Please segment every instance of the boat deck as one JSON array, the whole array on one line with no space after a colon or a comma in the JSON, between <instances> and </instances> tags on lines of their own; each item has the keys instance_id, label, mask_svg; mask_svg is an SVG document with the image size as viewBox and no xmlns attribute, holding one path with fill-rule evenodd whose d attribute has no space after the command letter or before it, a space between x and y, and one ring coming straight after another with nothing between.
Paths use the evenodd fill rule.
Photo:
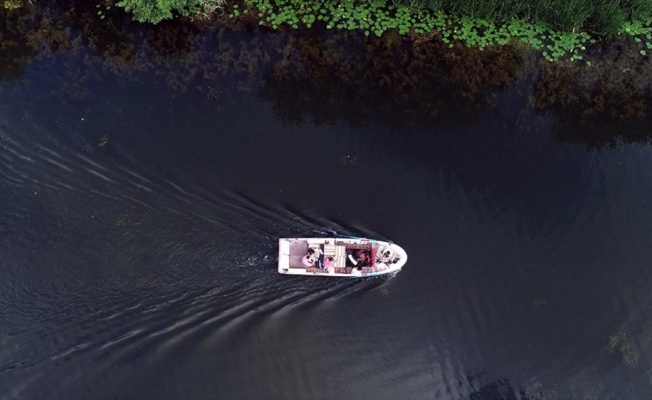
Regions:
<instances>
[{"instance_id":1,"label":"boat deck","mask_svg":"<svg viewBox=\"0 0 652 400\"><path fill-rule=\"evenodd\" d=\"M395 245L383 242L371 241L364 239L307 239L280 239L279 244L279 272L284 273L302 275L353 276L377 275L400 269L403 263L397 264L400 257L396 256L391 259L379 259L380 251Z\"/></svg>"}]
</instances>

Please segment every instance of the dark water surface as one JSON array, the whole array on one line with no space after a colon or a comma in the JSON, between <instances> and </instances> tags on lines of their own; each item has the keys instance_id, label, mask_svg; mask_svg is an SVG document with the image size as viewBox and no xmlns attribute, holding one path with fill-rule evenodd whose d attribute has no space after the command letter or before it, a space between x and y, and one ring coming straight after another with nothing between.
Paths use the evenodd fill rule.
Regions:
<instances>
[{"instance_id":1,"label":"dark water surface","mask_svg":"<svg viewBox=\"0 0 652 400\"><path fill-rule=\"evenodd\" d=\"M621 144L601 150L559 140L554 119L536 114L528 105L533 84L525 77L508 89L494 92L493 105L462 125L452 109L439 127L407 120L393 126L374 113L358 124L316 122L307 110L306 89L289 84L272 89L286 111L305 116L305 123L290 122L262 89L265 71L242 78L226 75L219 84L194 80L185 90L171 90L170 77L176 67L126 76L95 60L95 55L83 48L34 59L20 79L2 83L0 98L0 398L188 398L496 399L651 398L652 302L652 149L649 144ZM391 239L405 248L410 258L404 270L393 277L364 280L336 280L279 276L275 271L278 236L326 236L335 232ZM227 41L262 40L254 35L224 33L208 40L211 52ZM360 96L361 88L336 94L342 98ZM383 108L372 103L359 105L366 109Z\"/></svg>"}]
</instances>

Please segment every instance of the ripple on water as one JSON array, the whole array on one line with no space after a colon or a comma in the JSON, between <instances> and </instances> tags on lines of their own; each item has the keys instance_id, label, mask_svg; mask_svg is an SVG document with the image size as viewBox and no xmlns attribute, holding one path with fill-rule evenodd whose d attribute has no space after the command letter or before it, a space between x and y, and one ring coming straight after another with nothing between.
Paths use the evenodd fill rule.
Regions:
<instances>
[{"instance_id":1,"label":"ripple on water","mask_svg":"<svg viewBox=\"0 0 652 400\"><path fill-rule=\"evenodd\" d=\"M3 182L15 188L16 197L24 184L43 194L44 216L35 216L29 206L22 214L18 206L4 206L15 222L6 226L16 236L33 235L32 240L45 240L36 257L27 255L36 249L34 242L26 249L3 257L12 272L3 285L3 318L12 323L2 326L4 349L0 354L0 371L13 382L13 395L22 396L37 382L60 376L51 368L74 359L78 365L94 365L84 374L98 377L121 365L128 365L180 346L204 347L213 340L240 335L268 319L281 318L296 307L311 307L378 287L378 280L365 283L329 280L285 279L276 273L276 233L312 235L329 232L308 217L286 210L274 210L236 193L218 196L182 183L158 179L125 160L103 158L56 146L47 141L31 146L5 134L3 143L10 150L2 155ZM16 230L27 217L35 221L27 231ZM55 224L43 224L44 218L55 220ZM73 385L75 380L68 377L67 384ZM52 233L53 226L61 228Z\"/></svg>"}]
</instances>

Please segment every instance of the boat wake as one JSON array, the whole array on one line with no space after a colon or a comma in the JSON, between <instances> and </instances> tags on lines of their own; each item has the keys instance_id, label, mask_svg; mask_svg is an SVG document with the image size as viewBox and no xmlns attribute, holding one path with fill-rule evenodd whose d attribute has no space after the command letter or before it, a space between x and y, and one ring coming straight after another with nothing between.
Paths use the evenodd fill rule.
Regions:
<instances>
[{"instance_id":1,"label":"boat wake","mask_svg":"<svg viewBox=\"0 0 652 400\"><path fill-rule=\"evenodd\" d=\"M56 387L62 395L82 378L56 366L74 360L77 366L86 366L83 379L101 381L108 375L122 374L121 366L134 365L178 351L224 343L271 320L287 317L306 308L329 306L382 287L391 277L331 281L279 276L276 270L278 236L338 235L383 237L379 233L304 214L289 207L272 207L250 199L245 194L162 178L130 158L128 150L109 145L89 152L77 143L63 143L48 131L28 119L20 123L0 123L0 181L3 187L0 204L7 218L0 225L0 264L5 277L0 295L0 319L11 322L0 327L0 387L8 388L0 397L56 397L58 392L38 392L38 388Z\"/></svg>"}]
</instances>

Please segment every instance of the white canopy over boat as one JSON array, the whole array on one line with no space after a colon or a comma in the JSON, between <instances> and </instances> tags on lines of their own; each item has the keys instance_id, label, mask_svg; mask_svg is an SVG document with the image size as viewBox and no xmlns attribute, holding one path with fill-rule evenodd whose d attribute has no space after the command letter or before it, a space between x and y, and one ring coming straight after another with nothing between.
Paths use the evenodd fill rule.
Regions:
<instances>
[{"instance_id":1,"label":"white canopy over boat","mask_svg":"<svg viewBox=\"0 0 652 400\"><path fill-rule=\"evenodd\" d=\"M329 276L336 277L366 277L386 274L400 270L407 261L407 254L400 246L387 242L363 238L280 238L279 243L279 255L278 270L280 274Z\"/></svg>"}]
</instances>

